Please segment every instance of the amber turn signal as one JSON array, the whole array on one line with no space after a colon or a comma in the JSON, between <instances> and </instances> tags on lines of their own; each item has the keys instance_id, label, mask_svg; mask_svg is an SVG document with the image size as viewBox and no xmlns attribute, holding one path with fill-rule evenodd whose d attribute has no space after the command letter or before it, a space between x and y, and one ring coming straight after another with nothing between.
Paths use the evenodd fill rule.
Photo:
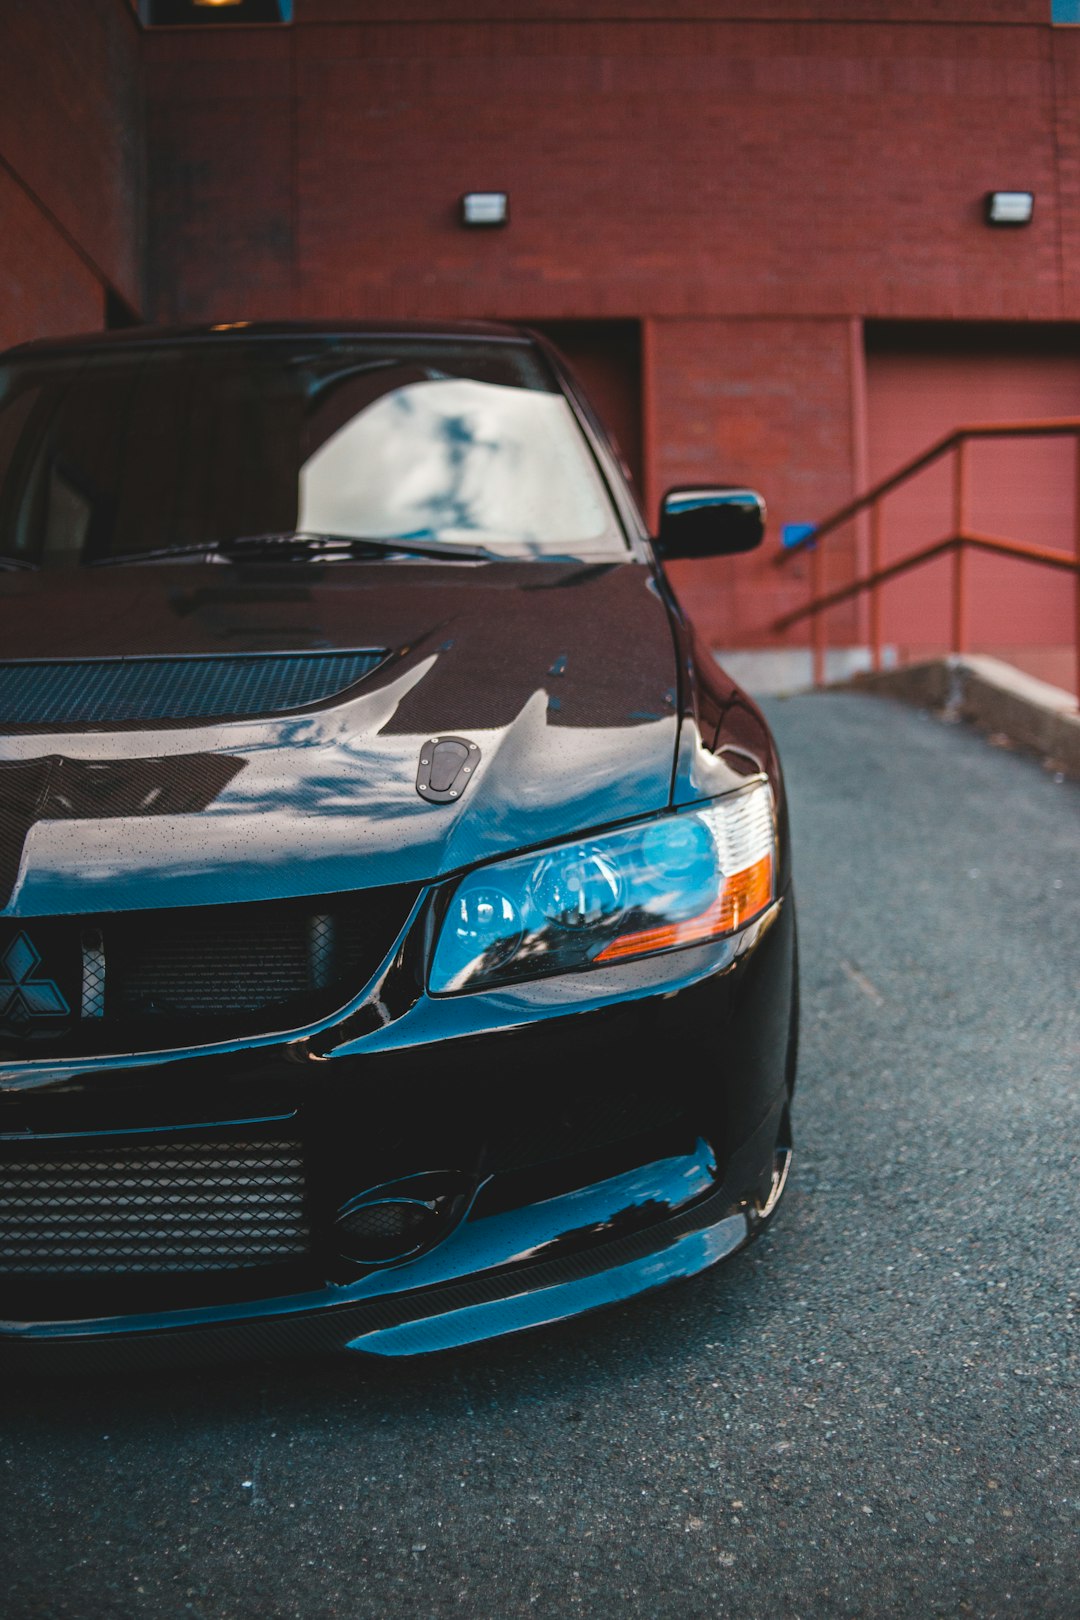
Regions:
<instances>
[{"instance_id":1,"label":"amber turn signal","mask_svg":"<svg viewBox=\"0 0 1080 1620\"><path fill-rule=\"evenodd\" d=\"M661 951L674 947L702 942L733 932L746 925L768 906L773 896L771 854L766 854L750 866L725 878L720 895L706 910L694 918L619 936L594 959L599 962Z\"/></svg>"}]
</instances>

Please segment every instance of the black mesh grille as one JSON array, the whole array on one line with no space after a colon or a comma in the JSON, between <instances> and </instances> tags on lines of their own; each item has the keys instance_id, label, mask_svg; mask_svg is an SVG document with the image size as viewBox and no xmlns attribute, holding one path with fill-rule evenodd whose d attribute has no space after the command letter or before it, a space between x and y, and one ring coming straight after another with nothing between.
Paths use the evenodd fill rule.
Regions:
<instances>
[{"instance_id":1,"label":"black mesh grille","mask_svg":"<svg viewBox=\"0 0 1080 1620\"><path fill-rule=\"evenodd\" d=\"M391 1202L363 1207L344 1219L340 1224L351 1238L370 1239L374 1247L409 1239L433 1218L430 1210L422 1206Z\"/></svg>"},{"instance_id":2,"label":"black mesh grille","mask_svg":"<svg viewBox=\"0 0 1080 1620\"><path fill-rule=\"evenodd\" d=\"M215 719L286 711L329 699L368 675L386 658L385 650L360 650L339 653L205 656L90 661L0 662L0 726L121 723L127 721Z\"/></svg>"},{"instance_id":3,"label":"black mesh grille","mask_svg":"<svg viewBox=\"0 0 1080 1620\"><path fill-rule=\"evenodd\" d=\"M334 1013L361 992L400 934L416 897L416 887L406 886L295 900L118 914L89 918L55 918L0 922L0 1049L14 1056L161 1049L294 1029ZM27 1017L24 1001L31 991L40 994L42 984L55 988L56 1015Z\"/></svg>"},{"instance_id":4,"label":"black mesh grille","mask_svg":"<svg viewBox=\"0 0 1080 1620\"><path fill-rule=\"evenodd\" d=\"M367 1209L359 1210L341 1223L350 1234L376 1239L376 1243L393 1243L393 1239L406 1238L431 1218L431 1210L422 1209L415 1204L370 1204Z\"/></svg>"},{"instance_id":5,"label":"black mesh grille","mask_svg":"<svg viewBox=\"0 0 1080 1620\"><path fill-rule=\"evenodd\" d=\"M109 977L108 1012L120 1017L187 1015L196 1017L255 1012L278 1004L283 1006L317 988L309 954L308 930L303 916L271 918L256 937L246 922L233 920L184 919L174 924L164 915L155 931L118 924L106 946Z\"/></svg>"},{"instance_id":6,"label":"black mesh grille","mask_svg":"<svg viewBox=\"0 0 1080 1620\"><path fill-rule=\"evenodd\" d=\"M135 1147L64 1150L33 1148L0 1162L0 1275L28 1277L200 1273L286 1264L307 1257L312 1243L305 1208L304 1169L298 1146L285 1141L241 1142L204 1140Z\"/></svg>"}]
</instances>

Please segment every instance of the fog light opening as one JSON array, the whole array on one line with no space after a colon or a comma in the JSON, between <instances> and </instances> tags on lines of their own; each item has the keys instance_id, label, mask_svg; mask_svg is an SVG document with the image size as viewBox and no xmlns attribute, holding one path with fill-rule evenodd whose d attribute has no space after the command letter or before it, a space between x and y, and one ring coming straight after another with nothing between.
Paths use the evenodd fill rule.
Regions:
<instances>
[{"instance_id":1,"label":"fog light opening","mask_svg":"<svg viewBox=\"0 0 1080 1620\"><path fill-rule=\"evenodd\" d=\"M365 1264L385 1264L408 1259L444 1240L467 1212L474 1189L456 1172L428 1172L364 1191L343 1204L335 1219L335 1233L340 1252L346 1257Z\"/></svg>"},{"instance_id":2,"label":"fog light opening","mask_svg":"<svg viewBox=\"0 0 1080 1620\"><path fill-rule=\"evenodd\" d=\"M339 1242L343 1252L356 1259L377 1262L403 1258L421 1249L439 1219L437 1202L431 1201L395 1199L364 1204L339 1216L336 1224Z\"/></svg>"}]
</instances>

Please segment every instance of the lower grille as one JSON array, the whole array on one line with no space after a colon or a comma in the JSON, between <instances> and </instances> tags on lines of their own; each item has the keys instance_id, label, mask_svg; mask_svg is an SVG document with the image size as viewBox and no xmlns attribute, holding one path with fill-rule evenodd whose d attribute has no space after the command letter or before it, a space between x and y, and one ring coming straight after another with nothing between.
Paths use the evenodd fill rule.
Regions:
<instances>
[{"instance_id":1,"label":"lower grille","mask_svg":"<svg viewBox=\"0 0 1080 1620\"><path fill-rule=\"evenodd\" d=\"M296 1143L191 1140L166 1144L73 1151L35 1149L0 1164L0 1275L26 1277L194 1274L288 1264L307 1257L311 1247L302 1156Z\"/></svg>"}]
</instances>

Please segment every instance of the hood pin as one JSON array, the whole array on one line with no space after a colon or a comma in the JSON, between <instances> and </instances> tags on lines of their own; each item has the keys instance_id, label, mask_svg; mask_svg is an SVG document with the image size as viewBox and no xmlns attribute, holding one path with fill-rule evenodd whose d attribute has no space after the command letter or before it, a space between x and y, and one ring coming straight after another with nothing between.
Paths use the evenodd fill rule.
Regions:
<instances>
[{"instance_id":1,"label":"hood pin","mask_svg":"<svg viewBox=\"0 0 1080 1620\"><path fill-rule=\"evenodd\" d=\"M481 758L479 746L467 739L454 736L442 736L429 739L421 748L416 780L416 790L421 797L430 802L440 803L457 799L464 791Z\"/></svg>"}]
</instances>

